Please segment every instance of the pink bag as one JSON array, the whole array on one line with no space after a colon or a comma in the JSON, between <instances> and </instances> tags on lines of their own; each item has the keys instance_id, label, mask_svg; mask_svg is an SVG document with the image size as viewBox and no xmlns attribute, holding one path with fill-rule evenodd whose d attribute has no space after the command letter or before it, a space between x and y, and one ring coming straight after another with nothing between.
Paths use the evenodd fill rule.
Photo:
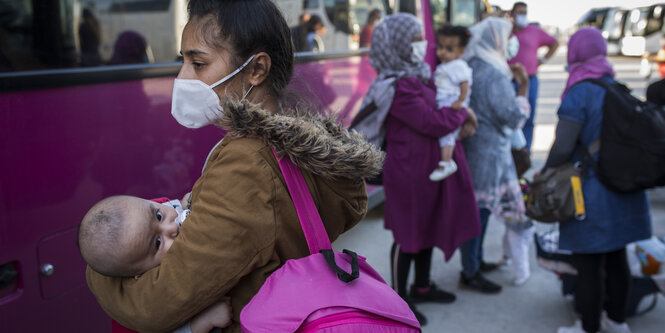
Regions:
<instances>
[{"instance_id":1,"label":"pink bag","mask_svg":"<svg viewBox=\"0 0 665 333\"><path fill-rule=\"evenodd\" d=\"M288 158L277 159L296 209L311 255L303 258L289 260L280 268L271 274L259 291L241 312L240 319L242 332L420 332L420 325L407 304L362 257L348 250L341 253L333 251L325 229L301 172Z\"/></svg>"}]
</instances>

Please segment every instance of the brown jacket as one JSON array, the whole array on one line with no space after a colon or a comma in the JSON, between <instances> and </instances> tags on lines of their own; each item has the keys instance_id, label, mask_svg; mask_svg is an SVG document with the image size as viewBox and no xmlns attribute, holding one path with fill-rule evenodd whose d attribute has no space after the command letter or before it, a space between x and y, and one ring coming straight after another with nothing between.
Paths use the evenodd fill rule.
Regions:
<instances>
[{"instance_id":1,"label":"brown jacket","mask_svg":"<svg viewBox=\"0 0 665 333\"><path fill-rule=\"evenodd\" d=\"M234 317L230 332L239 332L239 314L270 274L289 259L307 256L309 252L293 205L278 165L271 151L271 145L281 155L287 155L301 168L331 240L355 225L366 212L367 197L363 178L379 172L383 156L356 133L348 133L331 120L296 113L271 115L255 106L242 104L229 104L219 125L230 132L211 153L201 176L192 189L192 212L159 267L154 268L137 279L105 277L88 268L86 274L89 287L104 310L122 325L143 332L161 332L172 331L225 295L231 297Z\"/></svg>"}]
</instances>

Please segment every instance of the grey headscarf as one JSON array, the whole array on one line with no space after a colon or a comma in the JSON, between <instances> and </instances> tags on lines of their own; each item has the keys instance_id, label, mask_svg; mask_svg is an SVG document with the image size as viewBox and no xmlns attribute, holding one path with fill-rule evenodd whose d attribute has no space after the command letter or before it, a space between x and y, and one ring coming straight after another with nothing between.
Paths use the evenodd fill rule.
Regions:
<instances>
[{"instance_id":1,"label":"grey headscarf","mask_svg":"<svg viewBox=\"0 0 665 333\"><path fill-rule=\"evenodd\" d=\"M431 70L428 64L423 61L415 63L411 61L411 43L413 38L417 36L422 36L423 32L423 26L414 15L405 13L401 13L387 16L373 31L369 55L370 59L370 63L381 79L391 76L398 78L405 77L417 77L424 81L428 81L431 76Z\"/></svg>"},{"instance_id":2,"label":"grey headscarf","mask_svg":"<svg viewBox=\"0 0 665 333\"><path fill-rule=\"evenodd\" d=\"M382 148L385 137L385 129L383 125L391 107L395 93L395 81L403 77L416 77L425 82L431 78L431 70L428 64L423 61L415 63L411 61L411 43L414 37L423 35L423 27L416 17L410 14L400 13L401 14L390 15L374 29L370 49L370 63L379 76L374 80L365 96L361 105L361 109L352 122L351 127L364 135L367 140L377 146Z\"/></svg>"},{"instance_id":3,"label":"grey headscarf","mask_svg":"<svg viewBox=\"0 0 665 333\"><path fill-rule=\"evenodd\" d=\"M512 25L507 19L493 17L489 17L470 27L472 37L462 58L468 62L471 58L476 57L488 63L503 73L510 79L512 79L512 74L507 63L508 50L507 45L512 29Z\"/></svg>"}]
</instances>

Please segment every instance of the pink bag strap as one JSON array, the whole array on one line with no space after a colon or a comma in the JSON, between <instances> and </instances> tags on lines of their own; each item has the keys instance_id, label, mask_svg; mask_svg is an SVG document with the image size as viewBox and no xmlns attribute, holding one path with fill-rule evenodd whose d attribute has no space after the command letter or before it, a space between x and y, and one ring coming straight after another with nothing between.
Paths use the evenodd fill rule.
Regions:
<instances>
[{"instance_id":1,"label":"pink bag strap","mask_svg":"<svg viewBox=\"0 0 665 333\"><path fill-rule=\"evenodd\" d=\"M322 250L330 250L332 247L324 226L300 169L287 157L280 159L276 154L273 148L273 153L277 160L293 202L311 254L319 253Z\"/></svg>"},{"instance_id":2,"label":"pink bag strap","mask_svg":"<svg viewBox=\"0 0 665 333\"><path fill-rule=\"evenodd\" d=\"M285 180L287 187L292 199L311 254L321 253L324 257L328 265L337 275L340 280L346 283L353 281L359 277L359 267L357 254L349 250L343 250L343 252L351 256L351 273L348 273L338 266L335 261L335 255L324 226L301 171L289 158L279 158L273 148L273 153L278 163Z\"/></svg>"}]
</instances>

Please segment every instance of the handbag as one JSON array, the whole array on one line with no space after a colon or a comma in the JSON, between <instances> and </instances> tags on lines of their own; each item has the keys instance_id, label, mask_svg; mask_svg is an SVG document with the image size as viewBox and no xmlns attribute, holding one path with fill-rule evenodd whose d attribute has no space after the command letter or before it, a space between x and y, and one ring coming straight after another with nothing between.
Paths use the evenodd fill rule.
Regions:
<instances>
[{"instance_id":1,"label":"handbag","mask_svg":"<svg viewBox=\"0 0 665 333\"><path fill-rule=\"evenodd\" d=\"M299 169L287 158L280 159L275 154L293 202L311 254L303 258L287 260L285 264L270 275L258 292L242 310L240 316L240 322L243 332L315 332L323 330L327 332L420 332L420 326L415 316L407 304L362 257L351 251L345 250L341 253L334 251L305 181Z\"/></svg>"},{"instance_id":2,"label":"handbag","mask_svg":"<svg viewBox=\"0 0 665 333\"><path fill-rule=\"evenodd\" d=\"M568 221L573 218L580 220L585 219L585 211L581 185L581 169L579 164L567 163L558 167L545 169L542 173L535 177L531 184L530 192L527 196L526 205L526 215L534 220L547 223Z\"/></svg>"}]
</instances>

